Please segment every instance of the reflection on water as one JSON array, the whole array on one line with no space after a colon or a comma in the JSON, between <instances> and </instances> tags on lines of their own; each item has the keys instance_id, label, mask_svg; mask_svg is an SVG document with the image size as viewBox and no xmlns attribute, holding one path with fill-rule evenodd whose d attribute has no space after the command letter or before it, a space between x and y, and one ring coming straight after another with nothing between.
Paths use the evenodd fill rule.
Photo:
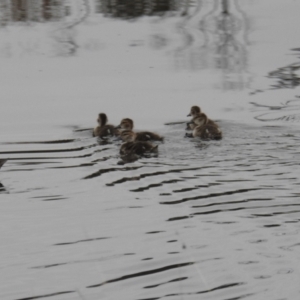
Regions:
<instances>
[{"instance_id":1,"label":"reflection on water","mask_svg":"<svg viewBox=\"0 0 300 300\"><path fill-rule=\"evenodd\" d=\"M152 1L148 0L133 0L129 1L119 0L95 0L91 1L87 0L74 1L62 0L0 0L1 18L1 24L5 25L10 22L33 22L58 21L63 19L68 16L76 14L83 8L81 7L92 3L95 13L102 13L106 16L126 19L139 17L145 15L153 15L162 14L169 11L175 11L179 7L180 2L172 0L156 0Z\"/></svg>"},{"instance_id":2,"label":"reflection on water","mask_svg":"<svg viewBox=\"0 0 300 300\"><path fill-rule=\"evenodd\" d=\"M28 21L37 22L44 22L50 20L60 20L68 14L69 9L68 2L63 0L62 1L54 0L9 0L11 1L4 0L0 0L1 19L1 23L3 26L10 22L30 22Z\"/></svg>"},{"instance_id":3,"label":"reflection on water","mask_svg":"<svg viewBox=\"0 0 300 300\"><path fill-rule=\"evenodd\" d=\"M169 11L176 10L177 6L178 6L179 2L172 0L132 0L128 1L120 0L96 0L97 8L98 12L103 13L108 16L127 19L134 18L146 15L162 14Z\"/></svg>"},{"instance_id":4,"label":"reflection on water","mask_svg":"<svg viewBox=\"0 0 300 300\"><path fill-rule=\"evenodd\" d=\"M216 0L212 1L197 1L197 7L192 12L184 11L184 19L181 23L180 28L186 42L176 50L177 64L178 68L190 68L194 70L199 70L209 68L220 70L221 84L217 87L227 90L243 89L249 87L250 77L247 67L248 55L247 49L249 29L249 21L239 2L232 0Z\"/></svg>"},{"instance_id":5,"label":"reflection on water","mask_svg":"<svg viewBox=\"0 0 300 300\"><path fill-rule=\"evenodd\" d=\"M264 104L255 102L249 102L254 105L256 109L260 114L254 118L258 120L266 122L267 121L300 122L300 105L299 94L297 94L291 99L284 99L279 103L275 105L268 103ZM271 90L284 89L294 89L300 86L300 65L299 61L279 68L273 71L269 72L267 77L271 79L273 83L270 83L270 86L263 90L257 90L251 93L251 95L255 95L262 92L270 92ZM291 49L298 52L300 49ZM264 99L268 99L267 95Z\"/></svg>"},{"instance_id":6,"label":"reflection on water","mask_svg":"<svg viewBox=\"0 0 300 300\"><path fill-rule=\"evenodd\" d=\"M247 69L248 54L247 50L249 30L249 23L248 18L239 1L231 0L199 0L195 2L167 0L159 1L141 0L137 1L103 0L58 1L54 0L14 0L10 1L0 0L1 11L0 22L4 27L16 22L27 26L36 22L42 23L47 22L52 24L51 37L55 42L54 55L65 56L74 56L82 46L78 37L76 27L81 24L89 17L98 17L100 13L107 17L120 18L125 20L147 15L163 15L162 22L174 32L167 34L163 33L153 34L150 43L153 48L169 51L169 46L174 48L170 50L174 55L177 70L185 69L200 71L208 68L217 70L220 75L218 87L226 90L241 89L249 86L250 76ZM24 47L24 52L38 52L36 48L40 40L35 41L32 37L19 44ZM177 21L175 25L170 25L166 23L175 17ZM44 52L43 46L39 52ZM172 11L172 14L165 14Z\"/></svg>"},{"instance_id":7,"label":"reflection on water","mask_svg":"<svg viewBox=\"0 0 300 300\"><path fill-rule=\"evenodd\" d=\"M300 78L299 73L300 67L300 63L298 62L278 69L269 73L268 76L270 78L275 79L278 81L276 83L272 85L272 88L277 89L290 88L294 88L300 85ZM298 70L298 75L297 73Z\"/></svg>"},{"instance_id":8,"label":"reflection on water","mask_svg":"<svg viewBox=\"0 0 300 300\"><path fill-rule=\"evenodd\" d=\"M6 191L5 188L1 182L0 183L0 193L4 193Z\"/></svg>"}]
</instances>

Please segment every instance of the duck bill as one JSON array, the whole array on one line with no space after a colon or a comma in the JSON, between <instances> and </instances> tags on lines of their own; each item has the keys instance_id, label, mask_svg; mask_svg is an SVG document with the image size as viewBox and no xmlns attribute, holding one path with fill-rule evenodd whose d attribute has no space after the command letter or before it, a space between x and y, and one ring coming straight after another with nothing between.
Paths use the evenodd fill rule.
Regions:
<instances>
[{"instance_id":1,"label":"duck bill","mask_svg":"<svg viewBox=\"0 0 300 300\"><path fill-rule=\"evenodd\" d=\"M187 117L191 116L191 114L190 112L187 116Z\"/></svg>"},{"instance_id":2,"label":"duck bill","mask_svg":"<svg viewBox=\"0 0 300 300\"><path fill-rule=\"evenodd\" d=\"M121 129L121 125L119 125L114 128L116 129Z\"/></svg>"}]
</instances>

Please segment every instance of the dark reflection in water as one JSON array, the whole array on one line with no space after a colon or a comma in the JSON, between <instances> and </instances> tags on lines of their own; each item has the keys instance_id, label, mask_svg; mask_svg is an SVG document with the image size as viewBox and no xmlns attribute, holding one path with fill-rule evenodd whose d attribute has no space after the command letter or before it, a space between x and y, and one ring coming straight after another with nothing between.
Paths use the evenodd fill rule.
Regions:
<instances>
[{"instance_id":1,"label":"dark reflection in water","mask_svg":"<svg viewBox=\"0 0 300 300\"><path fill-rule=\"evenodd\" d=\"M0 193L2 193L6 192L6 190L2 183L0 181Z\"/></svg>"},{"instance_id":2,"label":"dark reflection in water","mask_svg":"<svg viewBox=\"0 0 300 300\"><path fill-rule=\"evenodd\" d=\"M179 27L180 31L184 38L184 44L175 50L176 58L176 63L178 68L189 68L193 70L199 70L209 68L217 69L221 70L221 85L217 87L227 90L238 90L249 86L250 80L250 76L247 69L248 57L247 47L248 43L249 25L249 20L238 1L222 0L215 0L210 2L202 1L197 1L197 8L191 12L187 10L183 13L184 17L183 21ZM209 9L206 8L209 3ZM192 27L196 27L197 31Z\"/></svg>"},{"instance_id":3,"label":"dark reflection in water","mask_svg":"<svg viewBox=\"0 0 300 300\"><path fill-rule=\"evenodd\" d=\"M278 69L269 73L268 76L269 78L276 79L276 83L272 85L272 88L277 89L290 88L288 89L294 88L300 85L300 78L298 74L296 72L300 70L300 63L298 62Z\"/></svg>"},{"instance_id":4,"label":"dark reflection in water","mask_svg":"<svg viewBox=\"0 0 300 300\"><path fill-rule=\"evenodd\" d=\"M26 22L30 21L35 22L42 22L50 20L59 20L68 14L69 9L66 1L50 0L10 0L12 1L0 0L1 17L1 21L2 25L6 25L6 23L11 22Z\"/></svg>"},{"instance_id":5,"label":"dark reflection in water","mask_svg":"<svg viewBox=\"0 0 300 300\"><path fill-rule=\"evenodd\" d=\"M68 16L75 15L78 13L77 9L77 5L81 6L89 6L89 1L85 0L80 1L52 0L10 0L12 1L0 0L0 8L2 13L0 17L2 25L5 25L9 22L44 22L46 21L61 20ZM173 11L178 9L180 2L172 0L156 0L152 1L148 0L132 0L128 1L120 0L95 0L91 3L94 5L96 13L102 13L106 16L126 19L139 17L145 15L163 14L168 11Z\"/></svg>"},{"instance_id":6,"label":"dark reflection in water","mask_svg":"<svg viewBox=\"0 0 300 300\"><path fill-rule=\"evenodd\" d=\"M162 22L168 22L170 16L177 17L175 25L163 24L167 27L175 27L170 34L158 33L153 35L149 44L154 48L161 50L169 50L170 44L173 44L171 51L175 58L175 62L177 70L186 69L199 71L207 68L219 70L220 77L218 87L226 90L241 89L249 86L250 76L247 69L248 55L247 51L249 28L249 21L239 2L234 0L199 0L195 2L167 0L137 0L133 1L115 0L83 0L79 1L53 0L0 0L0 22L3 27L16 22L26 26L38 23L52 22L56 27L51 32L51 39L55 40L54 54L61 56L72 56L77 54L79 48L84 47L76 34L76 26L83 23L86 19L94 14L99 19L98 14L102 14L107 17L131 20L145 15L149 16L154 15L163 16ZM24 47L24 52L36 53L36 47L35 43L30 44L21 42L19 46Z\"/></svg>"},{"instance_id":7,"label":"dark reflection in water","mask_svg":"<svg viewBox=\"0 0 300 300\"><path fill-rule=\"evenodd\" d=\"M152 1L148 0L97 0L96 2L97 4L98 12L103 13L108 16L127 19L139 17L145 15L162 14L168 11L176 10L178 6L178 2L171 0L156 0Z\"/></svg>"}]
</instances>

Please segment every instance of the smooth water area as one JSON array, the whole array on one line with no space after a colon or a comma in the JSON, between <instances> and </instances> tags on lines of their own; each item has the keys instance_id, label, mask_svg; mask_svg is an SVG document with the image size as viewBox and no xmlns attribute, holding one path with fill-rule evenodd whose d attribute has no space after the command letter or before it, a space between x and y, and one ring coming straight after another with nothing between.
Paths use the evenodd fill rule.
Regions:
<instances>
[{"instance_id":1,"label":"smooth water area","mask_svg":"<svg viewBox=\"0 0 300 300\"><path fill-rule=\"evenodd\" d=\"M289 0L237 1L227 0L179 2L173 1L36 1L0 1L0 60L1 66L0 159L9 159L0 170L1 227L0 298L5 300L38 299L69 300L123 299L127 300L182 299L234 300L238 299L289 300L299 299L300 259L299 161L300 81L299 45L297 41L300 2ZM136 130L152 130L166 137L156 156L142 158L135 162L119 165L119 141L105 142L91 136L99 112L107 113L111 124L118 124L123 117L134 118ZM224 138L220 141L206 141L184 138L188 112L192 105L198 105L221 126Z\"/></svg>"}]
</instances>

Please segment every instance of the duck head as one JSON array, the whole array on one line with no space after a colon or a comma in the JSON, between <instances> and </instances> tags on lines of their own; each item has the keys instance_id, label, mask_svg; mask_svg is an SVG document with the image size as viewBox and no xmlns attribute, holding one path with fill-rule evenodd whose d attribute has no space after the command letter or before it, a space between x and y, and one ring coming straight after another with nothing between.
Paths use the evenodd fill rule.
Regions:
<instances>
[{"instance_id":1,"label":"duck head","mask_svg":"<svg viewBox=\"0 0 300 300\"><path fill-rule=\"evenodd\" d=\"M187 116L191 116L193 117L202 112L201 111L201 110L199 106L192 106L190 112Z\"/></svg>"},{"instance_id":2,"label":"duck head","mask_svg":"<svg viewBox=\"0 0 300 300\"><path fill-rule=\"evenodd\" d=\"M119 128L123 130L132 130L134 126L133 120L129 118L125 118L121 120L120 125L119 125L115 128Z\"/></svg>"},{"instance_id":3,"label":"duck head","mask_svg":"<svg viewBox=\"0 0 300 300\"><path fill-rule=\"evenodd\" d=\"M100 126L103 126L107 123L108 119L106 114L104 113L100 113L98 116L97 122L98 122Z\"/></svg>"}]
</instances>

